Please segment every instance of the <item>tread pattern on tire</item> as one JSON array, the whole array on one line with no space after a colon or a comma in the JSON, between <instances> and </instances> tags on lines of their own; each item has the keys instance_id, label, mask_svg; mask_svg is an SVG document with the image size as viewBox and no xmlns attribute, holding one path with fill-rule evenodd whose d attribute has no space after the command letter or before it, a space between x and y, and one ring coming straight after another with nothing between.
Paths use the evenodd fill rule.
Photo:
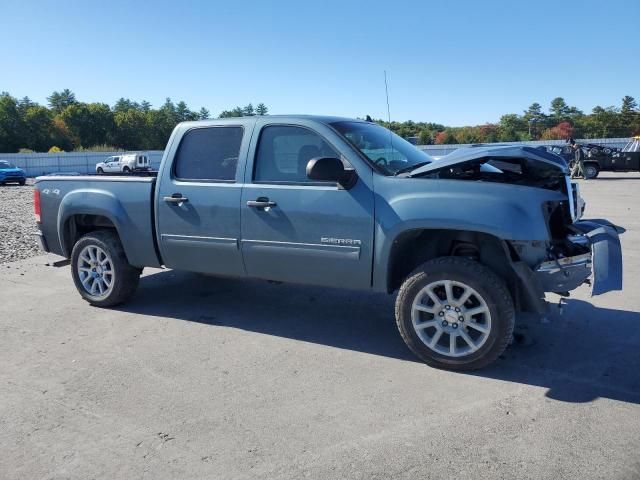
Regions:
<instances>
[{"instance_id":1,"label":"tread pattern on tire","mask_svg":"<svg viewBox=\"0 0 640 480\"><path fill-rule=\"evenodd\" d=\"M460 371L465 370L474 370L482 368L494 362L506 349L512 338L515 321L515 310L511 295L504 281L490 269L484 265L464 257L452 257L448 256L432 259L420 265L405 279L399 291L395 305L395 314L397 327L405 343L410 350L429 365L434 367ZM427 275L425 271L434 268L467 268L469 273L482 279L483 284L494 291L504 310L502 320L507 323L503 333L496 339L488 352L479 358L467 363L462 363L458 361L444 362L425 356L414 344L415 340L408 335L402 326L402 311L407 302L413 302L413 298L406 298L409 291Z\"/></svg>"}]
</instances>

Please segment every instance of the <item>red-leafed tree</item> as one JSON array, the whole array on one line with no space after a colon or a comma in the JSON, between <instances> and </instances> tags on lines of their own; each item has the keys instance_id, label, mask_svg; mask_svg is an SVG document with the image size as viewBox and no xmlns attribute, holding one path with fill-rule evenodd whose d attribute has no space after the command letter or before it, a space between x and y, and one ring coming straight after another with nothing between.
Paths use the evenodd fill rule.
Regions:
<instances>
[{"instance_id":1,"label":"red-leafed tree","mask_svg":"<svg viewBox=\"0 0 640 480\"><path fill-rule=\"evenodd\" d=\"M542 134L542 139L549 140L562 140L567 139L573 137L574 132L574 128L570 123L565 121L560 123L556 126L545 130Z\"/></svg>"}]
</instances>

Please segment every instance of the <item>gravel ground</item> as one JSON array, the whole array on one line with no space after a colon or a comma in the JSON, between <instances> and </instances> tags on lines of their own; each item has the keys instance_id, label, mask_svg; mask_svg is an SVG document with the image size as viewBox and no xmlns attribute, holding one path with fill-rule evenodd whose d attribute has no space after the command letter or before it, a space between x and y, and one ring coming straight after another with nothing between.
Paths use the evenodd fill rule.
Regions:
<instances>
[{"instance_id":1,"label":"gravel ground","mask_svg":"<svg viewBox=\"0 0 640 480\"><path fill-rule=\"evenodd\" d=\"M31 234L37 230L33 213L33 180L29 179L26 186L10 185L0 186L0 196L2 203L0 210L0 264L27 258L42 253L35 237Z\"/></svg>"}]
</instances>

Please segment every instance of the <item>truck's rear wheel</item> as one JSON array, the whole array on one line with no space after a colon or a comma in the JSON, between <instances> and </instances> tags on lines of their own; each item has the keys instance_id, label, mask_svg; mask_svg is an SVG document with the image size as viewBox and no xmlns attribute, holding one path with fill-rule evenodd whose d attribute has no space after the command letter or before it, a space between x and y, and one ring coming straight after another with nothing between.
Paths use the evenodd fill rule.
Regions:
<instances>
[{"instance_id":1,"label":"truck's rear wheel","mask_svg":"<svg viewBox=\"0 0 640 480\"><path fill-rule=\"evenodd\" d=\"M131 169L127 166L125 166L122 171L124 173L130 173L131 171Z\"/></svg>"},{"instance_id":2,"label":"truck's rear wheel","mask_svg":"<svg viewBox=\"0 0 640 480\"><path fill-rule=\"evenodd\" d=\"M71 267L74 283L81 296L92 305L100 307L109 307L125 302L133 295L138 285L141 270L130 265L127 260L118 236L114 232L103 230L89 233L80 238L73 248L71 259Z\"/></svg>"},{"instance_id":3,"label":"truck's rear wheel","mask_svg":"<svg viewBox=\"0 0 640 480\"><path fill-rule=\"evenodd\" d=\"M512 337L515 317L513 302L504 281L488 268L474 261L461 257L442 257L424 263L407 278L401 287L396 302L396 319L399 330L407 346L429 366L454 370L471 370L483 367L493 362L503 353Z\"/></svg>"}]
</instances>

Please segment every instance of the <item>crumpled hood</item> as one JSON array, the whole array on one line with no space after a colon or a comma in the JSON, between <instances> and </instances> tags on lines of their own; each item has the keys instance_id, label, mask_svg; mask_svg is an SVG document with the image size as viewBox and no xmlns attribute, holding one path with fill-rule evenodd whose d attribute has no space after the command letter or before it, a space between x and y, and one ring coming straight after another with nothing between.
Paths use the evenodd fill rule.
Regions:
<instances>
[{"instance_id":1,"label":"crumpled hood","mask_svg":"<svg viewBox=\"0 0 640 480\"><path fill-rule=\"evenodd\" d=\"M564 174L568 174L569 171L565 161L560 157L554 154L527 146L484 146L480 147L472 147L459 149L448 155L438 160L423 166L411 172L409 176L417 176L448 168L478 161L489 157L497 159L504 158L519 158L532 163L541 162L550 166L555 167Z\"/></svg>"}]
</instances>

